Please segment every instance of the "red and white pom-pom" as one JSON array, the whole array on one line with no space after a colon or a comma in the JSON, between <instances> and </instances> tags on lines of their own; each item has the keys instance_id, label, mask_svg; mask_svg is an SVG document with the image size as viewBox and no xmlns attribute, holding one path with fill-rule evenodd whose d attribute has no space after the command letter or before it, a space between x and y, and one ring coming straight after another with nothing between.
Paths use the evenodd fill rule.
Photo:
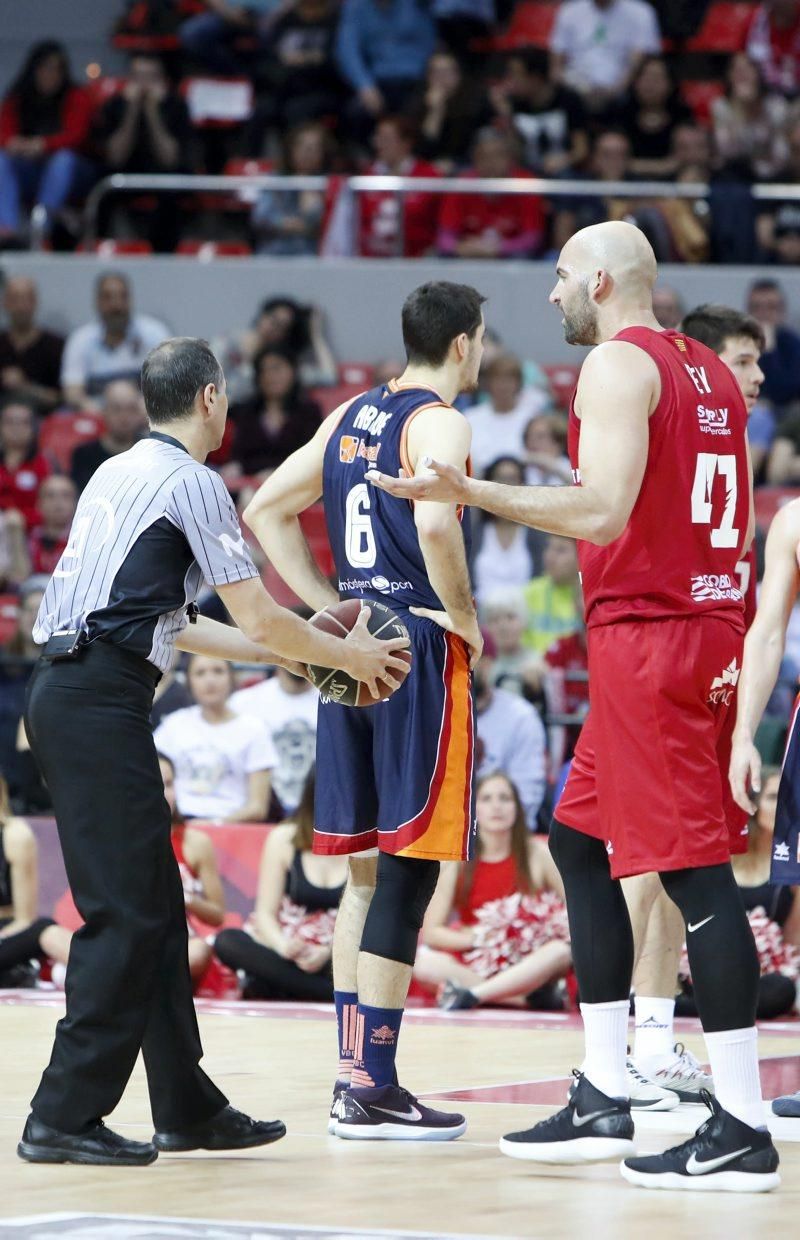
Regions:
<instances>
[{"instance_id":1,"label":"red and white pom-pom","mask_svg":"<svg viewBox=\"0 0 800 1240\"><path fill-rule=\"evenodd\" d=\"M319 910L309 913L307 909L294 903L287 897L283 897L277 913L277 919L282 931L292 937L298 938L311 945L329 947L332 942L336 916L336 910Z\"/></svg>"},{"instance_id":2,"label":"red and white pom-pom","mask_svg":"<svg viewBox=\"0 0 800 1240\"><path fill-rule=\"evenodd\" d=\"M784 940L781 928L774 920L770 918L763 907L758 906L748 912L748 919L753 932L762 976L771 973L779 973L794 980L800 978L800 950ZM684 944L679 967L680 980L691 981L687 950Z\"/></svg>"},{"instance_id":3,"label":"red and white pom-pom","mask_svg":"<svg viewBox=\"0 0 800 1240\"><path fill-rule=\"evenodd\" d=\"M483 977L490 977L523 959L545 944L555 939L569 941L566 908L553 892L542 892L535 895L519 893L486 903L476 911L474 924L475 946L462 955L463 962Z\"/></svg>"}]
</instances>

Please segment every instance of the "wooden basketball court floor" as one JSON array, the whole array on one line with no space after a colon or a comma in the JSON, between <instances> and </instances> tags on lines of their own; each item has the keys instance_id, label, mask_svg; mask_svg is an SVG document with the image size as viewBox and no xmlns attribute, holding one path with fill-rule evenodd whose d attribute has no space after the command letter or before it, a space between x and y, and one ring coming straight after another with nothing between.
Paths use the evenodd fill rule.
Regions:
<instances>
[{"instance_id":1,"label":"wooden basketball court floor","mask_svg":"<svg viewBox=\"0 0 800 1240\"><path fill-rule=\"evenodd\" d=\"M584 1240L704 1240L796 1237L800 1232L800 1122L768 1117L781 1153L783 1187L771 1195L653 1192L628 1186L613 1163L587 1168L540 1168L500 1156L496 1141L503 1132L527 1126L563 1104L571 1066L580 1063L582 1040L577 1016L491 1011L463 1014L414 1009L406 1015L400 1041L399 1066L402 1081L415 1092L466 1114L470 1125L464 1138L449 1144L347 1143L326 1134L335 1046L332 1009L316 1006L200 1002L206 1068L235 1104L262 1118L283 1118L289 1130L286 1139L266 1149L229 1154L162 1155L152 1167L128 1169L35 1166L19 1162L14 1151L64 1002L60 994L6 991L0 1006L0 1238L107 1240L182 1237L200 1240L271 1237L455 1236L569 1238ZM765 1027L761 1036L762 1076L768 1098L800 1088L800 1023ZM685 1138L706 1116L705 1108L681 1106L675 1113L639 1115L636 1140L641 1151L656 1151ZM144 1140L152 1133L141 1063L111 1123L125 1134ZM679 1036L703 1059L703 1046L696 1022L678 1022Z\"/></svg>"}]
</instances>

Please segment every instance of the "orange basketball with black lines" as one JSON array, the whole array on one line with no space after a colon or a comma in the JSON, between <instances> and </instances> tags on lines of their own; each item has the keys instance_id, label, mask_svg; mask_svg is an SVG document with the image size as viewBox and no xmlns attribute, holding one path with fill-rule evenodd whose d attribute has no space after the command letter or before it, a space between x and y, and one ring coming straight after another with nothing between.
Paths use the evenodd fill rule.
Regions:
<instances>
[{"instance_id":1,"label":"orange basketball with black lines","mask_svg":"<svg viewBox=\"0 0 800 1240\"><path fill-rule=\"evenodd\" d=\"M408 636L407 628L391 609L382 603L372 600L350 599L327 607L312 617L310 623L325 633L345 639L357 621L362 605L368 606L370 610L368 629L375 637L385 640ZM395 689L382 679L377 682L380 698L374 698L366 684L355 679L343 670L308 664L310 678L324 700L350 706L371 706L390 697ZM406 665L405 673L396 668L395 674L404 681L411 666L411 655L408 649L394 652Z\"/></svg>"}]
</instances>

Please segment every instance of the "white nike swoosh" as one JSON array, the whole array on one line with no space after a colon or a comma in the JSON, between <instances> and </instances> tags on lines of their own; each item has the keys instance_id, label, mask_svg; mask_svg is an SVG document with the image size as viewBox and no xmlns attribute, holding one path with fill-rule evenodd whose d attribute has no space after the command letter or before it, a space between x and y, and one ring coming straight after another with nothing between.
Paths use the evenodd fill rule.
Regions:
<instances>
[{"instance_id":1,"label":"white nike swoosh","mask_svg":"<svg viewBox=\"0 0 800 1240\"><path fill-rule=\"evenodd\" d=\"M408 1112L399 1112L376 1106L372 1108L398 1119L414 1121L419 1121L422 1117L422 1113L416 1107L412 1107Z\"/></svg>"},{"instance_id":2,"label":"white nike swoosh","mask_svg":"<svg viewBox=\"0 0 800 1240\"><path fill-rule=\"evenodd\" d=\"M606 1116L615 1114L614 1109L603 1109L580 1117L574 1110L572 1120L574 1127L581 1127L591 1122L596 1119Z\"/></svg>"},{"instance_id":3,"label":"white nike swoosh","mask_svg":"<svg viewBox=\"0 0 800 1240\"><path fill-rule=\"evenodd\" d=\"M693 926L690 922L687 926L688 932L692 933L701 928L713 919L714 919L715 915L711 915L705 919L694 925Z\"/></svg>"},{"instance_id":4,"label":"white nike swoosh","mask_svg":"<svg viewBox=\"0 0 800 1240\"><path fill-rule=\"evenodd\" d=\"M710 1173L731 1162L750 1151L752 1147L748 1146L729 1154L713 1159L701 1162L697 1160L696 1154L692 1154L686 1165L686 1170L689 1175L701 1175Z\"/></svg>"}]
</instances>

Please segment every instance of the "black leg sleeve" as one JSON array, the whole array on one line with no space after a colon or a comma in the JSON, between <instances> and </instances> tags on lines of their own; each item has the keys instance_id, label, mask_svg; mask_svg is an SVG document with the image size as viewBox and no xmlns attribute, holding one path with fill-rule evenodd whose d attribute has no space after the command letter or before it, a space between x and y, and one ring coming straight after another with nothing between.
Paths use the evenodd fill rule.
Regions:
<instances>
[{"instance_id":1,"label":"black leg sleeve","mask_svg":"<svg viewBox=\"0 0 800 1240\"><path fill-rule=\"evenodd\" d=\"M333 998L333 986L330 965L316 973L306 973L293 961L286 960L273 950L258 942L245 932L237 929L228 929L220 932L215 939L215 951L220 960L230 968L236 970L242 969L263 987L264 997L284 998L316 1002L331 1002Z\"/></svg>"}]
</instances>

